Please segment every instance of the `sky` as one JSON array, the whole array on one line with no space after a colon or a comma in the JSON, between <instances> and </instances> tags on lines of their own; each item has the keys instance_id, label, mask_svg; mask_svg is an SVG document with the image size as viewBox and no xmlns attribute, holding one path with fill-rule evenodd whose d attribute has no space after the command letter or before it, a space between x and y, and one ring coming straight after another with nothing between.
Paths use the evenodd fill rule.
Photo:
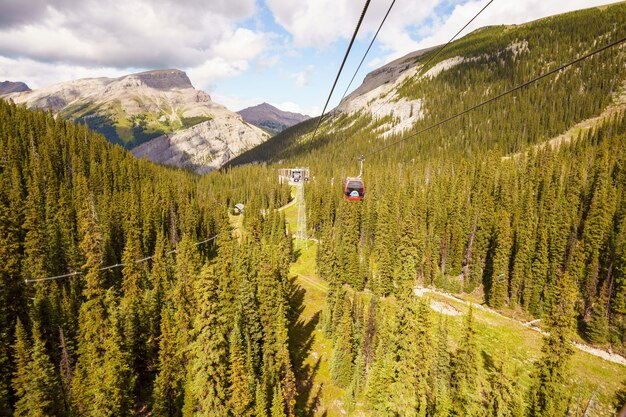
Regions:
<instances>
[{"instance_id":1,"label":"sky","mask_svg":"<svg viewBox=\"0 0 626 417\"><path fill-rule=\"evenodd\" d=\"M154 69L177 68L186 72L195 87L209 93L213 100L234 111L265 102L284 110L316 116L320 114L329 93L364 4L363 0L20 0L0 0L0 80L24 81L33 89L72 79L91 77L117 77L131 73ZM490 0L397 0L350 90L355 90L368 72L413 51L445 43ZM605 0L495 0L460 36L482 26L501 24L518 24L551 15L614 2ZM392 0L371 0L360 31L332 99L330 109L338 103Z\"/></svg>"}]
</instances>

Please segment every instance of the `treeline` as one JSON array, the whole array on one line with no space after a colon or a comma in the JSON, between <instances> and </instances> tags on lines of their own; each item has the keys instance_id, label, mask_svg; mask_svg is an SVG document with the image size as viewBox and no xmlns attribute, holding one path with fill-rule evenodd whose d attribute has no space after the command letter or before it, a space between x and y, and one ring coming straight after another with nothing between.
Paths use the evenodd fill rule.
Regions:
<instances>
[{"instance_id":1,"label":"treeline","mask_svg":"<svg viewBox=\"0 0 626 417\"><path fill-rule=\"evenodd\" d=\"M279 185L273 173L261 167L241 169L235 174L205 178L138 160L120 147L109 145L102 136L47 114L0 102L0 415L94 416L149 415L160 416L231 415L294 416L296 389L288 348L287 319L289 315L287 271L292 252L283 217L270 209L264 217L261 210L287 203L289 188ZM233 238L227 215L227 207L247 195L255 208L246 216L250 231L240 242ZM64 274L72 275L47 281L30 281Z\"/></svg>"}]
</instances>

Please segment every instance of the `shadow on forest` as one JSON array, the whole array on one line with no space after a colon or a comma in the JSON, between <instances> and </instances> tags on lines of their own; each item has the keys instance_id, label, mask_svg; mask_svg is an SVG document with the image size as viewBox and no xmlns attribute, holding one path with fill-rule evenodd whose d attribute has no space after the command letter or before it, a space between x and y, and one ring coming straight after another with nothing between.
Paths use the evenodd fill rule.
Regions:
<instances>
[{"instance_id":1,"label":"shadow on forest","mask_svg":"<svg viewBox=\"0 0 626 417\"><path fill-rule=\"evenodd\" d=\"M313 417L322 391L322 384L314 391L314 380L319 370L321 358L317 359L313 365L305 363L311 352L315 336L314 332L319 321L319 311L309 317L303 317L305 289L296 283L296 278L291 278L289 287L290 315L289 342L292 362L296 378L298 395L296 399L296 406L297 414L306 417Z\"/></svg>"},{"instance_id":2,"label":"shadow on forest","mask_svg":"<svg viewBox=\"0 0 626 417\"><path fill-rule=\"evenodd\" d=\"M481 354L481 355L483 359L483 365L485 370L490 371L494 370L495 368L493 359L491 355L483 350L482 349Z\"/></svg>"}]
</instances>

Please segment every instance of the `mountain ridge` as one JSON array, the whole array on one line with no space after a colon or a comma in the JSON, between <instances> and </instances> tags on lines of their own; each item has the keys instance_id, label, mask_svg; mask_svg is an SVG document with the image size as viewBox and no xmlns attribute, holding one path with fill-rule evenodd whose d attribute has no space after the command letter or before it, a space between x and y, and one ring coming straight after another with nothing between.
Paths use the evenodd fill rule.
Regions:
<instances>
[{"instance_id":1,"label":"mountain ridge","mask_svg":"<svg viewBox=\"0 0 626 417\"><path fill-rule=\"evenodd\" d=\"M264 102L260 104L243 109L237 112L246 121L256 126L269 131L273 134L279 133L292 126L310 118L310 116L298 113L281 110L268 103Z\"/></svg>"},{"instance_id":2,"label":"mountain ridge","mask_svg":"<svg viewBox=\"0 0 626 417\"><path fill-rule=\"evenodd\" d=\"M166 161L176 166L189 166L188 160L225 161L236 155L231 149L242 150L263 142L270 136L264 131L243 121L242 117L213 101L207 92L195 89L186 73L177 69L160 69L130 74L114 78L87 78L63 82L32 91L11 93L2 97L28 107L49 109L67 119L88 125L92 129L104 135L109 141L131 149L150 141L158 139L158 144L144 147L139 153L150 160L161 162ZM206 129L195 129L196 135L179 134L174 141L179 145L168 149L168 158L158 154L158 150L162 150L167 137L186 131L194 126L209 121L220 121L209 125L218 130L211 132ZM226 153L222 154L207 145L212 142ZM194 165L197 172L207 172L207 168ZM181 136L187 138L189 145L180 143ZM174 155L179 148L185 149L184 154ZM221 139L219 144L212 141L218 135ZM219 168L211 161L210 169ZM227 130L220 131L221 126Z\"/></svg>"},{"instance_id":3,"label":"mountain ridge","mask_svg":"<svg viewBox=\"0 0 626 417\"><path fill-rule=\"evenodd\" d=\"M16 92L31 91L30 87L24 82L13 82L8 80L6 81L0 82L0 96Z\"/></svg>"}]
</instances>

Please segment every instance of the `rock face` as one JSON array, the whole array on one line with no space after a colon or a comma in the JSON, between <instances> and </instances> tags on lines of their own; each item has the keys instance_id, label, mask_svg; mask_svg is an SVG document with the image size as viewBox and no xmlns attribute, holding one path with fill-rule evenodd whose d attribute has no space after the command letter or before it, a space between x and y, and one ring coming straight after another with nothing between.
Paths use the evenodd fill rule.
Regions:
<instances>
[{"instance_id":1,"label":"rock face","mask_svg":"<svg viewBox=\"0 0 626 417\"><path fill-rule=\"evenodd\" d=\"M428 48L410 53L387 64L367 74L363 82L360 86L347 96L343 100L338 107L339 110L344 110L346 104L357 97L365 95L376 89L385 90L382 86L387 86L390 91L393 86L398 84L398 79L408 70L416 67L416 58L432 50L439 48L439 46Z\"/></svg>"},{"instance_id":2,"label":"rock face","mask_svg":"<svg viewBox=\"0 0 626 417\"><path fill-rule=\"evenodd\" d=\"M235 116L225 116L220 118L200 123L190 128L178 131L171 134L161 136L132 149L132 153L139 158L144 157L154 162L192 169L200 174L206 173L219 168L237 155L263 142L257 132L245 124L241 124L241 119Z\"/></svg>"},{"instance_id":3,"label":"rock face","mask_svg":"<svg viewBox=\"0 0 626 417\"><path fill-rule=\"evenodd\" d=\"M32 90L24 83L20 82L2 81L4 82L0 82L0 95L11 94L9 93L28 91Z\"/></svg>"},{"instance_id":4,"label":"rock face","mask_svg":"<svg viewBox=\"0 0 626 417\"><path fill-rule=\"evenodd\" d=\"M291 112L283 111L267 103L262 103L262 104L244 109L238 112L242 117L247 122L264 129L274 134L277 134L285 129L310 118L309 116Z\"/></svg>"},{"instance_id":5,"label":"rock face","mask_svg":"<svg viewBox=\"0 0 626 417\"><path fill-rule=\"evenodd\" d=\"M243 121L239 115L212 101L208 94L194 88L187 75L182 71L174 69L149 71L116 78L95 78L70 81L31 91L8 94L4 97L32 108L44 108L53 110L63 117L88 126L104 135L110 141L132 149L145 144L136 154L157 162L178 166L190 167L199 172L205 172L217 168L243 150L261 143L269 138L269 134ZM166 141L172 145L165 146Z\"/></svg>"}]
</instances>

